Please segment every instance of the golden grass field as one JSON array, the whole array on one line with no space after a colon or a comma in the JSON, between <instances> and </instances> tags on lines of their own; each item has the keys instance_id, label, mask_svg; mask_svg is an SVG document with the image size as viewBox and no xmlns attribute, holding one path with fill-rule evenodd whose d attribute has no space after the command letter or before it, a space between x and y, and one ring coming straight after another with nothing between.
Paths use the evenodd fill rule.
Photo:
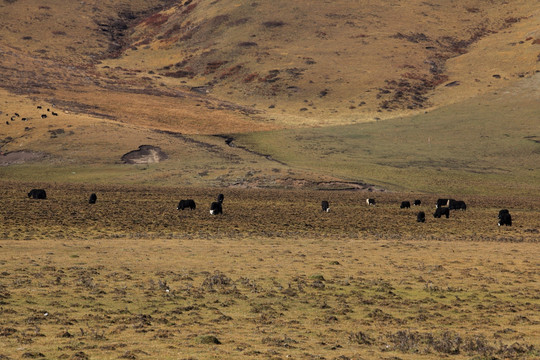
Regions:
<instances>
[{"instance_id":1,"label":"golden grass field","mask_svg":"<svg viewBox=\"0 0 540 360\"><path fill-rule=\"evenodd\" d=\"M537 359L540 355L539 221L537 199L471 196L464 197L469 210L453 212L449 219L433 219L435 197L419 194L375 193L354 191L258 190L241 189L35 184L3 182L0 203L0 262L2 274L0 281L0 359L36 358L81 359L282 359ZM207 209L219 191L225 194L224 215L211 217ZM497 212L502 206L511 209L513 227L497 227ZM26 192L32 187L46 187L48 200L27 199ZM176 211L177 200L192 197L198 205L196 210ZM421 198L423 205L414 209L399 209L400 200ZM320 199L330 200L331 212L320 211ZM426 211L426 224L416 223L416 211ZM98 193L96 205L86 203L90 192ZM365 205L367 195L377 198L376 207Z\"/></svg>"}]
</instances>

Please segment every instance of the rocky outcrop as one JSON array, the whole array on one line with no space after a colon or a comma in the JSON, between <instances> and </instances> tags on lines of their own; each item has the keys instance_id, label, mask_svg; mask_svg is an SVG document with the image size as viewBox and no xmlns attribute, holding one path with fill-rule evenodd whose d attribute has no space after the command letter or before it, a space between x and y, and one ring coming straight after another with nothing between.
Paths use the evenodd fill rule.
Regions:
<instances>
[{"instance_id":1,"label":"rocky outcrop","mask_svg":"<svg viewBox=\"0 0 540 360\"><path fill-rule=\"evenodd\" d=\"M162 161L168 159L168 155L162 151L160 147L149 145L141 145L138 150L134 150L127 153L123 155L121 159L124 163L131 164L146 164L157 163Z\"/></svg>"}]
</instances>

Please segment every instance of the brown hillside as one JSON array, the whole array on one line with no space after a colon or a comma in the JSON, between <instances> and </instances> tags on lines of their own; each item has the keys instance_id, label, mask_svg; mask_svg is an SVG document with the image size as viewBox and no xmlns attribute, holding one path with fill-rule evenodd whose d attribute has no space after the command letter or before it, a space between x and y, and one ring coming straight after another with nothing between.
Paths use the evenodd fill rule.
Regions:
<instances>
[{"instance_id":1,"label":"brown hillside","mask_svg":"<svg viewBox=\"0 0 540 360\"><path fill-rule=\"evenodd\" d=\"M538 95L525 87L536 88L540 51L540 5L528 0L507 1L483 0L441 2L414 0L309 2L243 2L200 0L120 0L72 2L53 0L44 3L33 0L0 0L0 164L25 164L3 168L0 175L13 180L41 177L54 181L150 182L237 186L274 186L328 183L376 184L378 188L407 182L419 186L416 180L396 178L396 168L374 174L389 157L397 159L412 148L393 147L403 134L392 140L381 133L366 154L356 152L366 132L359 127L352 130L354 142L347 145L333 162L311 163L335 152L333 146L322 153L318 138L313 138L307 146L297 138L281 138L268 145L272 132L245 146L238 141L229 146L224 139L263 130L324 126L329 133L340 132L329 125L342 125L415 115L440 128L444 109L463 110L461 128L444 132L451 148L475 127L464 126L471 120L478 126L492 129L492 142L508 138L505 128L493 128L494 123L506 125L508 119L523 120L509 148L520 148L519 156L535 156L534 142L535 108ZM159 146L169 158L144 172L119 163L121 156L143 145ZM465 154L474 154L475 139L462 146ZM512 162L508 172L523 174L518 162ZM506 153L495 152L493 163L506 159ZM346 165L346 177L336 175L343 160ZM413 130L408 136L416 140L418 133L430 128ZM418 151L410 156L422 162L425 156ZM392 154L380 153L375 147L395 150ZM465 168L475 169L481 155ZM505 114L506 109L520 109L520 113ZM532 181L528 175L520 177L524 184ZM431 178L423 172L418 177ZM96 169L84 168L91 163Z\"/></svg>"},{"instance_id":2,"label":"brown hillside","mask_svg":"<svg viewBox=\"0 0 540 360\"><path fill-rule=\"evenodd\" d=\"M0 86L14 94L25 96L33 102L33 107L21 109L17 100L12 100L10 96L4 96L5 101L0 109L5 115L17 112L26 113L28 117L34 116L33 111L38 104L47 104L63 111L135 124L147 127L193 134L227 132L231 127L240 131L273 128L263 123L258 127L246 114L255 114L253 110L195 92L191 92L186 88L178 89L168 88L156 80L142 75L140 69L118 67L97 71L96 64L118 52L123 46L125 32L141 18L160 10L171 1L120 1L71 3L66 5L64 1L52 1L44 5L39 2L19 0L15 1L4 1L0 6L0 16L5 20L0 27L0 73L3 81ZM13 128L2 127L2 133L10 135Z\"/></svg>"},{"instance_id":3,"label":"brown hillside","mask_svg":"<svg viewBox=\"0 0 540 360\"><path fill-rule=\"evenodd\" d=\"M126 39L129 45L115 60L104 62L109 66L133 67L156 74L169 86L205 86L216 96L263 111L280 124L295 125L304 124L347 123L394 116L443 105L449 101L443 94L457 92L462 97L470 97L502 84L492 84L494 74L508 80L531 75L537 68L538 46L532 44L540 35L533 30L538 29L539 6L530 1L503 2L471 1L456 1L440 4L423 1L391 1L384 5L374 1L361 2L339 1L311 3L307 6L287 1L268 2L196 1L187 0L146 18L130 31ZM433 92L440 88L443 95L433 98ZM466 66L460 66L460 59L465 57Z\"/></svg>"},{"instance_id":4,"label":"brown hillside","mask_svg":"<svg viewBox=\"0 0 540 360\"><path fill-rule=\"evenodd\" d=\"M188 133L244 132L286 126L340 124L391 117L424 110L473 96L496 87L504 87L512 80L531 75L538 68L539 6L532 1L457 1L440 4L425 1L355 2L345 1L317 2L306 5L283 1L263 3L201 0L173 1L118 1L68 3L58 0L43 4L34 0L4 0L0 7L1 86L11 91L55 104L63 109L145 126Z\"/></svg>"}]
</instances>

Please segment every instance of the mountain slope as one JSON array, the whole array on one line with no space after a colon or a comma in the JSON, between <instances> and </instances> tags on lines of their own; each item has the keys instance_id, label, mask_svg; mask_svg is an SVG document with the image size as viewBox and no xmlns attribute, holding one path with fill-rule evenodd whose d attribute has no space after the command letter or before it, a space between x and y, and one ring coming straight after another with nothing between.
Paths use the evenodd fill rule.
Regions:
<instances>
[{"instance_id":1,"label":"mountain slope","mask_svg":"<svg viewBox=\"0 0 540 360\"><path fill-rule=\"evenodd\" d=\"M293 2L244 2L200 0L118 0L77 2L22 0L5 0L0 3L0 78L0 153L3 179L98 182L133 182L225 186L284 186L334 184L366 188L365 182L394 189L440 191L446 183L437 188L417 179L453 177L457 181L474 178L462 192L482 192L481 181L490 182L489 189L495 189L498 180L526 184L537 180L537 172L527 172L536 157L538 91L534 91L540 62L540 5L532 1L461 0L440 3L417 0ZM167 161L140 167L120 163L122 155L142 145L158 146L169 156ZM479 139L469 137L481 128L488 128L491 140L521 151L478 151ZM410 141L443 135L446 153L430 155ZM373 141L362 145L360 155L353 139L369 129ZM229 141L231 134L246 146L234 148ZM327 147L326 139L340 143L340 151ZM394 131L402 126L407 130L405 139ZM366 122L379 126L365 129L358 124ZM508 141L508 127L517 136ZM432 172L438 166L445 169L442 173ZM295 129L295 136L281 129ZM506 164L499 173L499 161ZM434 161L424 162L428 154Z\"/></svg>"},{"instance_id":2,"label":"mountain slope","mask_svg":"<svg viewBox=\"0 0 540 360\"><path fill-rule=\"evenodd\" d=\"M538 5L528 1L505 2L457 1L438 4L422 1L355 2L347 1L317 2L307 5L283 1L260 3L223 1L184 1L141 21L126 38L130 44L116 60L105 62L109 66L133 67L154 73L169 86L205 86L216 96L263 111L276 122L287 126L349 123L406 114L446 104L444 93L453 87L465 98L487 91L493 74L500 74L510 80L532 75L537 68L538 45L532 44L540 35L536 33L539 15ZM467 82L471 72L477 75L476 83ZM469 57L466 68L456 59ZM439 88L443 96L433 97L433 92ZM504 64L514 64L510 70Z\"/></svg>"},{"instance_id":3,"label":"mountain slope","mask_svg":"<svg viewBox=\"0 0 540 360\"><path fill-rule=\"evenodd\" d=\"M82 104L77 111L88 108L121 121L191 133L218 133L228 129L236 132L286 127L346 124L413 114L472 97L538 71L540 6L528 0L506 1L463 0L438 4L434 2L394 0L382 3L371 1L341 1L305 3L277 2L234 2L230 0L138 1L115 0L68 3L56 0L43 4L34 0L9 0L0 5L0 42L2 87L14 92L65 103L75 101ZM166 108L173 119L164 123L158 113ZM202 109L202 118L192 115Z\"/></svg>"},{"instance_id":4,"label":"mountain slope","mask_svg":"<svg viewBox=\"0 0 540 360\"><path fill-rule=\"evenodd\" d=\"M323 174L330 174L348 180L362 180L395 191L414 190L428 193L449 194L517 195L537 197L540 192L540 90L540 72L529 79L524 79L502 92L495 91L455 104L445 106L431 112L406 118L344 126L325 127L306 129L294 129L238 135L235 142L259 152L270 154L277 160L284 162L297 169L308 169Z\"/></svg>"}]
</instances>

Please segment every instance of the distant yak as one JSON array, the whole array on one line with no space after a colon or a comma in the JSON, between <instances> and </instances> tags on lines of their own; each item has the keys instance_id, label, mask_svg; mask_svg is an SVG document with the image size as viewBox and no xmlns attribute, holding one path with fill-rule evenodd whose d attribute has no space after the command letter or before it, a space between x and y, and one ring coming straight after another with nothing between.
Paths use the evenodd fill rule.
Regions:
<instances>
[{"instance_id":1,"label":"distant yak","mask_svg":"<svg viewBox=\"0 0 540 360\"><path fill-rule=\"evenodd\" d=\"M222 203L220 202L212 202L210 210L210 214L213 215L222 214Z\"/></svg>"},{"instance_id":2,"label":"distant yak","mask_svg":"<svg viewBox=\"0 0 540 360\"><path fill-rule=\"evenodd\" d=\"M188 208L191 210L195 210L196 208L196 204L194 200L190 199L185 199L187 200L180 200L180 201L177 207L177 210L183 210Z\"/></svg>"},{"instance_id":3,"label":"distant yak","mask_svg":"<svg viewBox=\"0 0 540 360\"><path fill-rule=\"evenodd\" d=\"M499 217L498 226L506 225L504 226L512 226L512 219L510 214L508 210L506 209L504 209L502 210L499 211L498 219Z\"/></svg>"},{"instance_id":4,"label":"distant yak","mask_svg":"<svg viewBox=\"0 0 540 360\"><path fill-rule=\"evenodd\" d=\"M29 199L30 198L37 199L46 199L46 191L43 189L32 189L28 194Z\"/></svg>"},{"instance_id":5,"label":"distant yak","mask_svg":"<svg viewBox=\"0 0 540 360\"><path fill-rule=\"evenodd\" d=\"M410 208L411 206L410 202L408 201L402 201L400 207L402 209L406 208Z\"/></svg>"},{"instance_id":6,"label":"distant yak","mask_svg":"<svg viewBox=\"0 0 540 360\"><path fill-rule=\"evenodd\" d=\"M448 206L450 210L466 210L467 208L466 203L463 201L449 200L449 202Z\"/></svg>"},{"instance_id":7,"label":"distant yak","mask_svg":"<svg viewBox=\"0 0 540 360\"><path fill-rule=\"evenodd\" d=\"M446 218L449 218L450 211L449 208L445 207L441 207L437 208L433 216L436 218L441 218L442 215L446 216Z\"/></svg>"},{"instance_id":8,"label":"distant yak","mask_svg":"<svg viewBox=\"0 0 540 360\"><path fill-rule=\"evenodd\" d=\"M329 207L329 202L325 200L324 199L321 203L322 211L327 212L329 212L330 206Z\"/></svg>"}]
</instances>

